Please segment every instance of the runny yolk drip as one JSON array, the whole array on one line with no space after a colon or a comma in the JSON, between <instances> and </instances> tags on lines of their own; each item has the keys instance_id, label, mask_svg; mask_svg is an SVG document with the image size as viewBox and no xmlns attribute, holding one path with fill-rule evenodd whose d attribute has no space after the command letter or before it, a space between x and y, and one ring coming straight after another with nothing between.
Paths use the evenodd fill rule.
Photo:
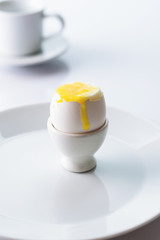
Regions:
<instances>
[{"instance_id":1,"label":"runny yolk drip","mask_svg":"<svg viewBox=\"0 0 160 240\"><path fill-rule=\"evenodd\" d=\"M75 83L70 83L62 85L61 86L57 88L56 92L59 94L60 98L57 102L60 103L62 103L64 99L67 102L76 102L80 103L80 112L81 116L82 126L84 130L89 130L90 126L90 124L88 120L87 111L86 101L88 100L92 101L96 101L100 99L102 97L102 93L99 88L92 85L79 82L73 82Z\"/></svg>"},{"instance_id":2,"label":"runny yolk drip","mask_svg":"<svg viewBox=\"0 0 160 240\"><path fill-rule=\"evenodd\" d=\"M84 130L88 130L90 128L90 124L88 120L87 111L86 102L82 103L81 103L80 109L81 115L82 126Z\"/></svg>"}]
</instances>

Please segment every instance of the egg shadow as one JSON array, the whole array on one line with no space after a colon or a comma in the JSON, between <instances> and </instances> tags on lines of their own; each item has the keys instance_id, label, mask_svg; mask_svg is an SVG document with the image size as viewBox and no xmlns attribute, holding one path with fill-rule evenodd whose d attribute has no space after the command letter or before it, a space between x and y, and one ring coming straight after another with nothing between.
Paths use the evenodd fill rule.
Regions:
<instances>
[{"instance_id":1,"label":"egg shadow","mask_svg":"<svg viewBox=\"0 0 160 240\"><path fill-rule=\"evenodd\" d=\"M53 221L56 223L65 223L67 224L72 223L83 222L91 219L100 217L104 216L108 213L109 207L109 202L107 190L101 181L96 175L93 171L88 172L81 174L67 172L60 178L54 191L54 202L52 210L54 218Z\"/></svg>"}]
</instances>

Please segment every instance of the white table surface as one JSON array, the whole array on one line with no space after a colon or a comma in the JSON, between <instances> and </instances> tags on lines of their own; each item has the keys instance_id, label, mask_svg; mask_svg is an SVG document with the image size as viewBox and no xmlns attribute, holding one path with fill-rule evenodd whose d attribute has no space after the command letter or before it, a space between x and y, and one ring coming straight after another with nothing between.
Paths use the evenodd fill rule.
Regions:
<instances>
[{"instance_id":1,"label":"white table surface","mask_svg":"<svg viewBox=\"0 0 160 240\"><path fill-rule=\"evenodd\" d=\"M59 12L66 18L66 28L63 34L70 40L70 49L65 55L58 59L42 65L37 66L17 68L0 66L0 111L17 106L50 101L54 90L61 83L67 81L87 81L96 83L102 87L106 97L107 105L113 106L128 111L141 117L149 119L154 122L160 124L160 110L159 106L160 100L160 16L159 12L160 6L160 0L99 0L83 0L79 1L71 0L56 0L58 1L47 0L46 5L50 11ZM115 238L118 240L151 240L160 240L160 219L158 219L148 225L138 230L121 237ZM52 29L52 22L48 21L48 31Z\"/></svg>"}]
</instances>

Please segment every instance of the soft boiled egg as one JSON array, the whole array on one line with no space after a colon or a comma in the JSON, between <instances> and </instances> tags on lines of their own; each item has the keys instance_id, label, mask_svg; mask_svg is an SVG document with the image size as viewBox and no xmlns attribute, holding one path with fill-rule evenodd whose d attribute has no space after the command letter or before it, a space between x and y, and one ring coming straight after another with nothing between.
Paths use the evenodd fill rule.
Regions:
<instances>
[{"instance_id":1,"label":"soft boiled egg","mask_svg":"<svg viewBox=\"0 0 160 240\"><path fill-rule=\"evenodd\" d=\"M52 100L50 107L50 114L53 126L58 130L68 133L82 133L86 132L93 131L103 126L106 120L106 109L105 100L102 92L99 87L93 85L80 82L72 82L74 83L69 83L62 85L57 88Z\"/></svg>"}]
</instances>

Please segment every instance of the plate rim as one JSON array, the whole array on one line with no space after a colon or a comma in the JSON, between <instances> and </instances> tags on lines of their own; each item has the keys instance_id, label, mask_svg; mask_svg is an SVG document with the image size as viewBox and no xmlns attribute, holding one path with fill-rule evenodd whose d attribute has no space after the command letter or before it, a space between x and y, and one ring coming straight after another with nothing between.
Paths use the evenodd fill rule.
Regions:
<instances>
[{"instance_id":1,"label":"plate rim","mask_svg":"<svg viewBox=\"0 0 160 240\"><path fill-rule=\"evenodd\" d=\"M37 102L30 104L17 105L12 107L10 107L0 110L0 115L3 114L4 114L11 111L20 110L26 108L41 106L46 106L44 105L49 106L50 104L50 102L48 101L44 101L40 102ZM108 106L107 107L116 111L119 111L125 114L129 114L129 115L138 119L144 121L153 126L159 130L160 130L160 124L156 123L153 121L139 116L129 111L123 110L125 109L115 107L115 106L110 105Z\"/></svg>"}]
</instances>

